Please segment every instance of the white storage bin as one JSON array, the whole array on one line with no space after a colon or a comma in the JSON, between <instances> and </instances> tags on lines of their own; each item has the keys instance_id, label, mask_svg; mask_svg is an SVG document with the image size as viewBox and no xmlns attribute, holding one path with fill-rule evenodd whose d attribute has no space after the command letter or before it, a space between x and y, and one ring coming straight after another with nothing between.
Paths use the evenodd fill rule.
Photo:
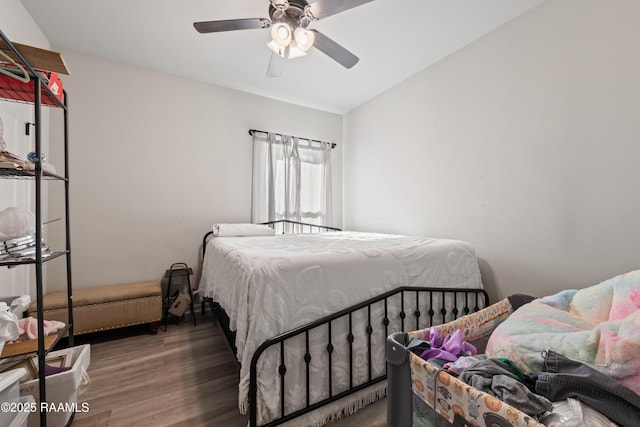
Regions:
<instances>
[{"instance_id":1,"label":"white storage bin","mask_svg":"<svg viewBox=\"0 0 640 427\"><path fill-rule=\"evenodd\" d=\"M27 427L28 420L30 412L24 411L16 414L13 420L7 427ZM35 403L35 400L32 396L28 395L20 398L19 401L24 407ZM4 423L0 425L5 425Z\"/></svg>"},{"instance_id":2,"label":"white storage bin","mask_svg":"<svg viewBox=\"0 0 640 427\"><path fill-rule=\"evenodd\" d=\"M66 359L71 361L71 368L67 371L51 375L46 377L46 396L48 405L76 405L78 410L82 410L82 403L78 401L79 387L88 381L87 370L90 363L90 346L89 344L52 352L47 355L47 360L64 355ZM48 411L47 416L47 427L65 427L71 417L71 412ZM21 384L20 389L21 395L33 395L40 408L39 397L39 380L35 379ZM28 427L38 427L40 419L39 411L29 414L28 421Z\"/></svg>"},{"instance_id":3,"label":"white storage bin","mask_svg":"<svg viewBox=\"0 0 640 427\"><path fill-rule=\"evenodd\" d=\"M19 380L28 372L23 368L19 368L0 373L0 402L14 403L19 401L20 397L20 387ZM14 413L10 412L0 411L0 426L4 426L9 425L14 417Z\"/></svg>"}]
</instances>

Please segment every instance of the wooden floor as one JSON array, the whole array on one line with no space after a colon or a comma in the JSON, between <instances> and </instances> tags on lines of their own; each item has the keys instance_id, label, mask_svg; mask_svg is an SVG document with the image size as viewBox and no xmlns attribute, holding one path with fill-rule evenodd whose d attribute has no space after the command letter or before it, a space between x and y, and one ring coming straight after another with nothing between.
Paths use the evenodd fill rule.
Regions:
<instances>
[{"instance_id":1,"label":"wooden floor","mask_svg":"<svg viewBox=\"0 0 640 427\"><path fill-rule=\"evenodd\" d=\"M169 325L166 333L161 327L157 335L148 334L147 329L134 327L108 333L77 337L76 344L91 343L91 359L89 370L90 384L86 392L78 398L79 403L88 402L90 410L86 413L77 413L73 425L77 427L178 426L246 427L248 421L246 416L240 415L237 404L239 369L221 331L209 313L205 318L198 316L198 325L194 327L190 318L177 325ZM386 401L382 400L360 412L328 425L328 427L349 427L353 426L386 427Z\"/></svg>"}]
</instances>

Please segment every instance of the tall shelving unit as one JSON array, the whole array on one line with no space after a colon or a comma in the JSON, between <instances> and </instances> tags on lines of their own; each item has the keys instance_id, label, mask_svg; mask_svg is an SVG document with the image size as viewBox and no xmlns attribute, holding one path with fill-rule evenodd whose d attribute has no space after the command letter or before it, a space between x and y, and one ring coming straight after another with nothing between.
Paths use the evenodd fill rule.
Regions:
<instances>
[{"instance_id":1,"label":"tall shelving unit","mask_svg":"<svg viewBox=\"0 0 640 427\"><path fill-rule=\"evenodd\" d=\"M22 170L15 168L0 168L0 179L26 179L33 180L35 185L35 221L36 225L35 238L35 257L31 259L0 261L0 267L10 267L20 265L32 265L35 271L38 340L5 345L0 363L17 361L37 354L38 364L39 402L47 402L46 389L45 362L48 352L53 349L61 338L67 334L69 346L74 346L71 263L69 200L68 135L68 94L63 91L63 100L59 100L47 85L47 81L43 74L36 71L1 30L0 37L5 51L10 50L11 57L24 67L30 77L30 83L23 83L17 80L8 83L6 79L0 82L0 100L28 103L34 106L35 161L33 170ZM67 295L68 319L67 325L54 336L44 336L43 296L43 264L59 257L66 257ZM42 189L43 180L57 181L64 183L65 215L65 249L43 256L42 243L43 206ZM42 109L44 105L63 109L64 131L64 155L63 159L64 176L44 171L42 165ZM44 411L39 414L41 427L46 427L47 415ZM68 424L72 423L74 416L72 411ZM19 344L20 348L10 348Z\"/></svg>"}]
</instances>

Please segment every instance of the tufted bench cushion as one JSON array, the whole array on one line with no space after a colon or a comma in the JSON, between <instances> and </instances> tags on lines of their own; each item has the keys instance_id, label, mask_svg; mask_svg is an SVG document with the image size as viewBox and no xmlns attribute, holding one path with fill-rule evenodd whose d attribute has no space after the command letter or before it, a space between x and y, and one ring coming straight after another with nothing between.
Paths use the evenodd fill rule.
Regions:
<instances>
[{"instance_id":1,"label":"tufted bench cushion","mask_svg":"<svg viewBox=\"0 0 640 427\"><path fill-rule=\"evenodd\" d=\"M74 331L75 335L100 331L147 323L151 324L153 328L157 328L157 324L160 320L162 315L162 295L160 281L141 282L102 286L87 288L78 288L73 290L73 311ZM43 302L44 312L44 318L48 320L56 320L67 323L67 291L57 291L45 294ZM37 317L35 301L29 308L29 316Z\"/></svg>"}]
</instances>

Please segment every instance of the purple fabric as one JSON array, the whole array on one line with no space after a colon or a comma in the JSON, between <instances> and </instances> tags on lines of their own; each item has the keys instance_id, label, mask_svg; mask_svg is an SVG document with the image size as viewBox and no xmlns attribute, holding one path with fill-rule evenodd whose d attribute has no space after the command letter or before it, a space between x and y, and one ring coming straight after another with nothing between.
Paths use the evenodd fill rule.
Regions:
<instances>
[{"instance_id":1,"label":"purple fabric","mask_svg":"<svg viewBox=\"0 0 640 427\"><path fill-rule=\"evenodd\" d=\"M58 367L47 365L45 365L45 376L53 375L62 372L64 372L70 369L69 367Z\"/></svg>"},{"instance_id":2,"label":"purple fabric","mask_svg":"<svg viewBox=\"0 0 640 427\"><path fill-rule=\"evenodd\" d=\"M432 347L422 352L421 357L426 360L436 358L453 362L458 359L461 355L475 355L477 352L476 348L471 344L462 340L462 333L460 330L456 330L453 334L442 339L439 329L432 328L430 331L429 341Z\"/></svg>"}]
</instances>

